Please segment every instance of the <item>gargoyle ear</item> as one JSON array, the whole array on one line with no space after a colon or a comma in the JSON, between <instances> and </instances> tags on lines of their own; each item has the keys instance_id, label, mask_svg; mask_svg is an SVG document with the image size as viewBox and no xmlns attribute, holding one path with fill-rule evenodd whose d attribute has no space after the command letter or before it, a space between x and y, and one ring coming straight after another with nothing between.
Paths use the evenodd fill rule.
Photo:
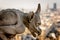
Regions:
<instances>
[{"instance_id":1,"label":"gargoyle ear","mask_svg":"<svg viewBox=\"0 0 60 40\"><path fill-rule=\"evenodd\" d=\"M40 13L41 9L40 3L39 2L38 7L35 13Z\"/></svg>"},{"instance_id":2,"label":"gargoyle ear","mask_svg":"<svg viewBox=\"0 0 60 40\"><path fill-rule=\"evenodd\" d=\"M34 15L34 12L29 12L30 21L33 17Z\"/></svg>"}]
</instances>

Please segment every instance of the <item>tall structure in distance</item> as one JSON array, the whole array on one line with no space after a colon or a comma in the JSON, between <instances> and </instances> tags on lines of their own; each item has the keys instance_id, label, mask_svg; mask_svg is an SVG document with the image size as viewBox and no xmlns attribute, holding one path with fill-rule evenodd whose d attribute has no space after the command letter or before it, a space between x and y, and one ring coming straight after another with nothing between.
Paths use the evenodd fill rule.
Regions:
<instances>
[{"instance_id":1,"label":"tall structure in distance","mask_svg":"<svg viewBox=\"0 0 60 40\"><path fill-rule=\"evenodd\" d=\"M57 4L55 2L53 5L53 9L56 10L57 8Z\"/></svg>"},{"instance_id":2,"label":"tall structure in distance","mask_svg":"<svg viewBox=\"0 0 60 40\"><path fill-rule=\"evenodd\" d=\"M57 4L55 3L53 3L53 8L50 8L48 3L47 2L46 11L47 12L53 11L51 12L57 11Z\"/></svg>"}]
</instances>

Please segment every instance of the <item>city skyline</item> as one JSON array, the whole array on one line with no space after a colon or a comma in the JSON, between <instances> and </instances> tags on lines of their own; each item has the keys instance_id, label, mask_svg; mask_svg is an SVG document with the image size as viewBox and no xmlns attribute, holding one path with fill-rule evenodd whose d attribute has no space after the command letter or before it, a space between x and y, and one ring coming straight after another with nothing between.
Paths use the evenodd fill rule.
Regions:
<instances>
[{"instance_id":1,"label":"city skyline","mask_svg":"<svg viewBox=\"0 0 60 40\"><path fill-rule=\"evenodd\" d=\"M33 10L31 9L36 10L38 2L39 3L41 4L41 9L44 10L47 8L47 3L51 9L52 7L53 9L53 3L57 3L57 7L60 8L60 0L0 0L0 8L4 8L2 9L7 8L12 8L21 9L21 8L25 9L29 9Z\"/></svg>"}]
</instances>

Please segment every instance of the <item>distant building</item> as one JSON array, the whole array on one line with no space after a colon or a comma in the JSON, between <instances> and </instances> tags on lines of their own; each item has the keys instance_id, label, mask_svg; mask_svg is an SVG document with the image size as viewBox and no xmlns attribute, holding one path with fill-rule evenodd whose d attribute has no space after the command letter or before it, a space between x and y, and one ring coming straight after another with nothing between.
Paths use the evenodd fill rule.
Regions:
<instances>
[{"instance_id":1,"label":"distant building","mask_svg":"<svg viewBox=\"0 0 60 40\"><path fill-rule=\"evenodd\" d=\"M47 12L53 11L51 12L56 11L57 11L57 4L55 3L53 3L53 8L49 8L49 5L47 5L47 10L46 8Z\"/></svg>"},{"instance_id":2,"label":"distant building","mask_svg":"<svg viewBox=\"0 0 60 40\"><path fill-rule=\"evenodd\" d=\"M57 6L55 2L53 8L56 9L57 9Z\"/></svg>"},{"instance_id":3,"label":"distant building","mask_svg":"<svg viewBox=\"0 0 60 40\"><path fill-rule=\"evenodd\" d=\"M53 5L53 8L49 9L52 11L56 11L57 9L57 4L55 2Z\"/></svg>"}]
</instances>

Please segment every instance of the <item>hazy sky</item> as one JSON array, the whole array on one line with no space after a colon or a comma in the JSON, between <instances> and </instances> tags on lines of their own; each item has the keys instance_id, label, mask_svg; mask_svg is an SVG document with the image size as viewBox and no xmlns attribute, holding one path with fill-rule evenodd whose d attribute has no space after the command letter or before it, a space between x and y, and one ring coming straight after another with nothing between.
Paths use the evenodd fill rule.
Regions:
<instances>
[{"instance_id":1,"label":"hazy sky","mask_svg":"<svg viewBox=\"0 0 60 40\"><path fill-rule=\"evenodd\" d=\"M0 0L0 8L14 8L21 9L19 8L28 9L36 9L37 8L37 4L40 3L41 4L41 8L42 10L46 9L46 5L49 4L50 8L51 7L54 5L52 4L56 2L59 9L60 7L60 0Z\"/></svg>"}]
</instances>

